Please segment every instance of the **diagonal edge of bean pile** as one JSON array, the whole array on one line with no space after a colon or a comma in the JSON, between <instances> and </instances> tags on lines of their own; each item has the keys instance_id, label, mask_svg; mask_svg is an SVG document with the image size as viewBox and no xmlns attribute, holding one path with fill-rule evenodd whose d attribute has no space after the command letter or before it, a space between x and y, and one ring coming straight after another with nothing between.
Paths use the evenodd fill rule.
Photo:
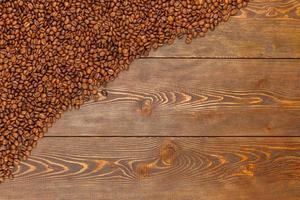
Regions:
<instances>
[{"instance_id":1,"label":"diagonal edge of bean pile","mask_svg":"<svg viewBox=\"0 0 300 200\"><path fill-rule=\"evenodd\" d=\"M187 44L191 42L193 38L202 37L210 30L214 30L219 23L228 20L231 15L237 14L238 10L247 5L248 0L0 0L0 183L7 178L12 178L14 167L22 161L27 159L32 150L55 121L60 118L62 113L72 108L78 108L86 101L99 98L99 88L107 82L115 79L121 70L127 70L134 59L148 55L151 49L155 49L166 44L172 44L175 39L184 37Z\"/></svg>"}]
</instances>

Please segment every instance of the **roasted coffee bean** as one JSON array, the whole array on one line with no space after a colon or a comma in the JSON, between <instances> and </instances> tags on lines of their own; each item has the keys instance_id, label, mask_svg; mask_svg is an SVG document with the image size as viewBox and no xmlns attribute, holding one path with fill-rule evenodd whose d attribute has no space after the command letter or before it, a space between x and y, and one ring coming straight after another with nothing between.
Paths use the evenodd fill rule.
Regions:
<instances>
[{"instance_id":1,"label":"roasted coffee bean","mask_svg":"<svg viewBox=\"0 0 300 200\"><path fill-rule=\"evenodd\" d=\"M220 22L228 20L231 15L237 14L239 9L247 5L248 0L125 0L66 0L62 1L50 0L0 0L0 182L12 176L13 167L29 157L32 149L37 145L37 140L43 136L49 127L65 112L71 108L79 108L86 101L92 98L98 100L106 98L107 90L97 90L103 88L107 82L115 79L122 70L127 70L134 59L149 55L150 49L156 49L166 44L172 44L176 38L184 38L187 44L191 43L194 38L204 36L209 30L213 30Z\"/></svg>"}]
</instances>

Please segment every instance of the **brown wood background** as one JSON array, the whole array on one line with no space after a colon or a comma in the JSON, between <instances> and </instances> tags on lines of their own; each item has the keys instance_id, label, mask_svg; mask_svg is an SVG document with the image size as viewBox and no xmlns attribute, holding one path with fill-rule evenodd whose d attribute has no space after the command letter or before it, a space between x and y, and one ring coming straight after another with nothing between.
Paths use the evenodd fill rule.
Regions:
<instances>
[{"instance_id":1,"label":"brown wood background","mask_svg":"<svg viewBox=\"0 0 300 200\"><path fill-rule=\"evenodd\" d=\"M195 40L191 45L185 45L183 41L177 41L175 45L163 47L146 58L135 61L130 70L122 73L118 79L107 86L108 97L96 102L86 103L81 110L75 110L67 113L49 131L45 138L41 140L30 159L15 169L15 179L0 185L0 200L67 200L71 199L114 200L122 199L143 200L253 200L300 200L300 0L252 0L248 7L206 37Z\"/></svg>"}]
</instances>

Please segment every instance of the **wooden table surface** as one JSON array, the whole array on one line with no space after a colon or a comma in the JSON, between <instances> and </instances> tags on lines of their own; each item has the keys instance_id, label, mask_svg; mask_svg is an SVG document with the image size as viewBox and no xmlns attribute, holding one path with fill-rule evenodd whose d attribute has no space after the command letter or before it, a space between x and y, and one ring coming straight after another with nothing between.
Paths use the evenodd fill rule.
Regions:
<instances>
[{"instance_id":1,"label":"wooden table surface","mask_svg":"<svg viewBox=\"0 0 300 200\"><path fill-rule=\"evenodd\" d=\"M129 71L123 72L119 78L107 86L108 97L96 102L88 102L81 109L68 112L50 129L45 138L41 140L28 161L22 163L15 171L15 179L0 185L0 200L90 200L229 200L300 200L300 0L253 0L247 8L204 38L195 39L192 44L187 45L182 41L177 41L175 45L163 47L146 58L136 60Z\"/></svg>"}]
</instances>

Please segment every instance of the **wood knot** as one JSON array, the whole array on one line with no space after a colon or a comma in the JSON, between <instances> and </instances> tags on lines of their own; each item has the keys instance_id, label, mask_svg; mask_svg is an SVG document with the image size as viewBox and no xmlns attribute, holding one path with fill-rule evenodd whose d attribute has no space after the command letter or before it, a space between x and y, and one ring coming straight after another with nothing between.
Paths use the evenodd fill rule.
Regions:
<instances>
[{"instance_id":1,"label":"wood knot","mask_svg":"<svg viewBox=\"0 0 300 200\"><path fill-rule=\"evenodd\" d=\"M253 177L254 175L255 165L254 164L250 164L248 165L243 167L241 171L242 171L243 174L249 176Z\"/></svg>"},{"instance_id":2,"label":"wood knot","mask_svg":"<svg viewBox=\"0 0 300 200\"><path fill-rule=\"evenodd\" d=\"M179 154L179 149L177 145L172 141L165 141L162 145L160 152L160 156L163 163L163 164L168 165L172 165L175 161L177 158Z\"/></svg>"},{"instance_id":3,"label":"wood knot","mask_svg":"<svg viewBox=\"0 0 300 200\"><path fill-rule=\"evenodd\" d=\"M152 112L153 107L152 102L152 100L151 102L148 98L147 100L143 101L140 110L139 108L139 112L143 115L141 116L150 116Z\"/></svg>"},{"instance_id":4,"label":"wood knot","mask_svg":"<svg viewBox=\"0 0 300 200\"><path fill-rule=\"evenodd\" d=\"M99 171L103 169L104 169L105 166L109 164L109 162L105 160L96 160L96 163L95 170Z\"/></svg>"},{"instance_id":5,"label":"wood knot","mask_svg":"<svg viewBox=\"0 0 300 200\"><path fill-rule=\"evenodd\" d=\"M136 173L138 178L145 178L150 176L151 166L150 164L140 163L136 166Z\"/></svg>"}]
</instances>

